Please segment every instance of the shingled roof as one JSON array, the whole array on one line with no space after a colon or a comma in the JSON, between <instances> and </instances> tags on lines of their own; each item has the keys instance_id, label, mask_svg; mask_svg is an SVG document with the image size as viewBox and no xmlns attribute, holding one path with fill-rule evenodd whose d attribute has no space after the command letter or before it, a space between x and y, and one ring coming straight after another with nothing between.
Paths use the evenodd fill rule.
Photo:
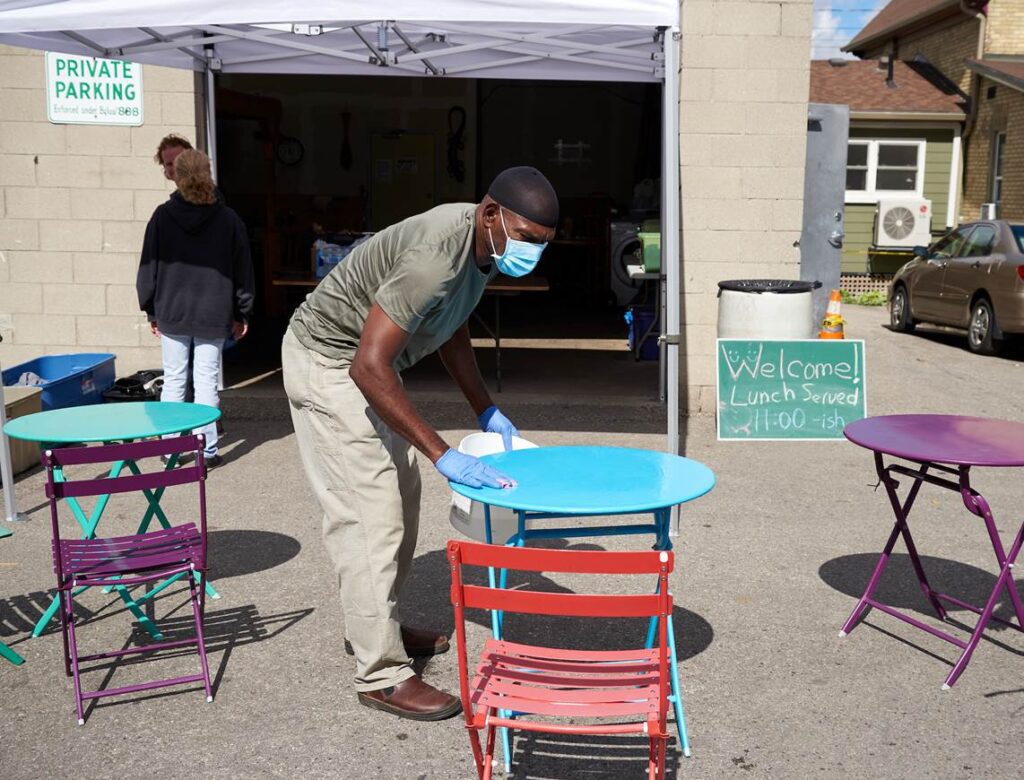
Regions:
<instances>
[{"instance_id":1,"label":"shingled roof","mask_svg":"<svg viewBox=\"0 0 1024 780\"><path fill-rule=\"evenodd\" d=\"M811 62L810 93L811 102L849 105L851 112L882 112L923 114L922 118L938 114L964 116L964 97L947 86L940 86L926 78L927 70L918 64L899 61L894 63L892 88L886 84L887 70L876 61L829 60Z\"/></svg>"},{"instance_id":2,"label":"shingled roof","mask_svg":"<svg viewBox=\"0 0 1024 780\"><path fill-rule=\"evenodd\" d=\"M882 42L896 32L932 17L951 15L959 10L959 0L892 0L844 47L842 51L855 52L865 49L868 44Z\"/></svg>"},{"instance_id":3,"label":"shingled roof","mask_svg":"<svg viewBox=\"0 0 1024 780\"><path fill-rule=\"evenodd\" d=\"M1024 91L1024 58L1005 59L988 58L980 60L967 60L968 66L978 74L1021 91Z\"/></svg>"}]
</instances>

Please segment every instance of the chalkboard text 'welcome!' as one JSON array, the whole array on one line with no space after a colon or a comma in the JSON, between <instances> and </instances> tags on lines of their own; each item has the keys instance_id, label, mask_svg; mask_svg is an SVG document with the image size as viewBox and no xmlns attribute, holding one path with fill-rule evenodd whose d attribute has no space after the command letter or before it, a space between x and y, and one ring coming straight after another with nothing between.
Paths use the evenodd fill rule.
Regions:
<instances>
[{"instance_id":1,"label":"chalkboard text 'welcome!'","mask_svg":"<svg viewBox=\"0 0 1024 780\"><path fill-rule=\"evenodd\" d=\"M845 425L866 415L863 341L778 340L774 341L722 339L718 343L718 407L720 439L819 439L840 438Z\"/></svg>"}]
</instances>

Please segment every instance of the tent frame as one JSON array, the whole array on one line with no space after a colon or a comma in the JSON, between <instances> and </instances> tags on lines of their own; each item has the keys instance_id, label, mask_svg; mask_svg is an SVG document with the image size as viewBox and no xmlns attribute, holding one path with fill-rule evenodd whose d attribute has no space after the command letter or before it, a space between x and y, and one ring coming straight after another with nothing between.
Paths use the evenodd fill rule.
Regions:
<instances>
[{"instance_id":1,"label":"tent frame","mask_svg":"<svg viewBox=\"0 0 1024 780\"><path fill-rule=\"evenodd\" d=\"M140 40L116 46L104 46L95 39L102 31L60 30L63 39L36 36L14 45L89 53L95 56L152 62L151 54L178 52L186 56L182 61L203 74L205 98L203 104L206 147L216 176L215 93L216 73L260 73L259 65L316 56L332 58L355 68L375 68L376 74L452 77L492 77L493 70L547 62L586 66L631 81L661 82L663 86L662 125L662 255L665 259L665 304L659 341L667 390L667 452L679 453L680 277L681 271L679 153L679 26L627 27L628 37L602 44L571 39L605 28L597 25L552 24L549 29L521 34L492 29L485 33L469 24L456 22L433 24L381 20L314 24L202 24L167 33L139 25ZM17 518L7 438L0 432L0 471L4 479L5 515L8 522ZM270 44L274 50L251 55L222 57L217 45L229 43ZM477 52L493 52L495 57L458 62L460 56ZM474 42L458 44L448 39L450 35L473 35ZM528 72L520 77L531 81L545 78ZM3 389L0 385L0 421L3 417ZM431 31L442 26L445 32Z\"/></svg>"},{"instance_id":2,"label":"tent frame","mask_svg":"<svg viewBox=\"0 0 1024 780\"><path fill-rule=\"evenodd\" d=\"M443 33L424 31L415 42L398 21L386 20L371 22L274 25L201 25L168 35L147 27L138 28L143 40L118 46L105 46L81 32L65 31L61 33L100 57L128 59L174 49L191 57L196 69L230 72L262 63L319 55L365 65L391 68L417 75L463 76L474 71L508 67L544 60L564 62L635 73L634 79L662 80L662 53L649 51L652 42L659 42L664 28L653 30L651 34L623 39L610 44L582 43L568 38L598 30L594 25L555 26L553 30L524 34L495 31L484 33L468 25L446 22ZM277 52L225 58L208 56L209 47L235 40L270 44ZM476 50L515 55L466 64L439 65ZM447 39L452 33L470 35L481 40L457 45Z\"/></svg>"}]
</instances>

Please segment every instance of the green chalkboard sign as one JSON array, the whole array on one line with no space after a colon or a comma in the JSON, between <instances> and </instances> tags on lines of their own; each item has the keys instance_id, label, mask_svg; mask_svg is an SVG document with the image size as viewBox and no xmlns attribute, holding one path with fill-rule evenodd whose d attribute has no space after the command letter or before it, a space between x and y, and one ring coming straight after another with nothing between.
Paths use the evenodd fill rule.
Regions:
<instances>
[{"instance_id":1,"label":"green chalkboard sign","mask_svg":"<svg viewBox=\"0 0 1024 780\"><path fill-rule=\"evenodd\" d=\"M841 439L844 425L866 417L866 389L864 345L863 340L769 340L717 339L718 440L762 440Z\"/></svg>"}]
</instances>

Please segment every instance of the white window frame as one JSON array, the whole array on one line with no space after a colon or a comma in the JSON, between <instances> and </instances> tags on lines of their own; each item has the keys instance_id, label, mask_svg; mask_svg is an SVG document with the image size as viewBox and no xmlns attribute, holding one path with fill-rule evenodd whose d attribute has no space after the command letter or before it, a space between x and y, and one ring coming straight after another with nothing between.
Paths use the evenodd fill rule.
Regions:
<instances>
[{"instance_id":1,"label":"white window frame","mask_svg":"<svg viewBox=\"0 0 1024 780\"><path fill-rule=\"evenodd\" d=\"M989 190L990 202L995 203L998 209L1001 202L1005 168L1005 151L1007 136L1005 130L993 133L993 147L990 164L990 186Z\"/></svg>"},{"instance_id":2,"label":"white window frame","mask_svg":"<svg viewBox=\"0 0 1024 780\"><path fill-rule=\"evenodd\" d=\"M884 199L923 197L927 142L923 139L849 138L848 145L860 144L868 146L867 175L866 188L862 190L845 190L845 203L872 204ZM878 163L878 151L880 145L895 146L913 146L917 148L917 177L914 190L876 190Z\"/></svg>"}]
</instances>

